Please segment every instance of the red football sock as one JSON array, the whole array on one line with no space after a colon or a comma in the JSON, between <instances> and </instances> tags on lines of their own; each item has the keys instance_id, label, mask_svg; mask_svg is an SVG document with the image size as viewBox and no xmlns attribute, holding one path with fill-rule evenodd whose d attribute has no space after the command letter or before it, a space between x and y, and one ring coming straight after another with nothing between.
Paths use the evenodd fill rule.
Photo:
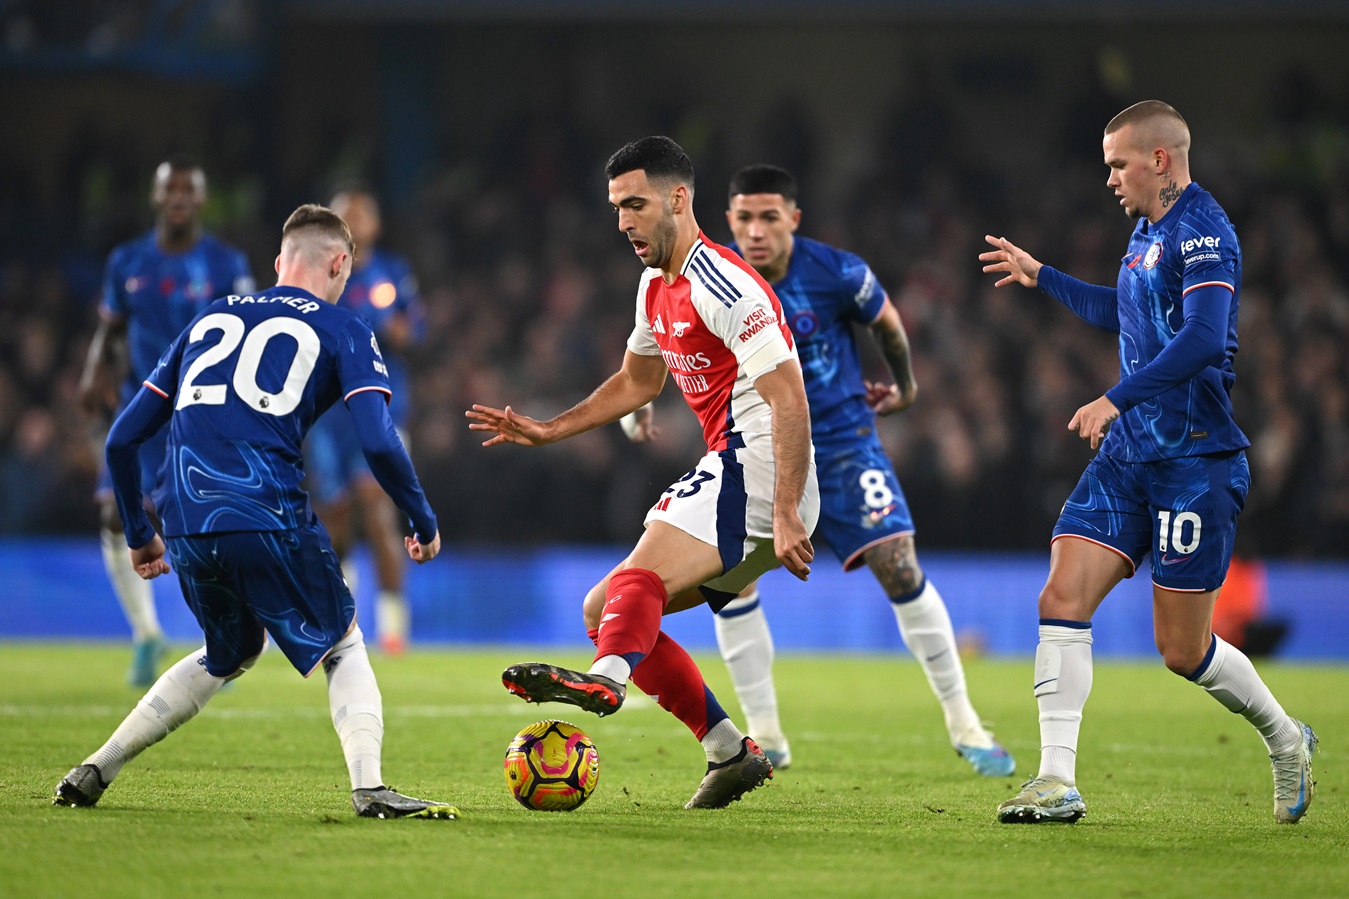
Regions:
<instances>
[{"instance_id":1,"label":"red football sock","mask_svg":"<svg viewBox=\"0 0 1349 899\"><path fill-rule=\"evenodd\" d=\"M661 617L668 602L668 596L661 580L654 572L645 569L631 568L615 573L610 578L598 633L596 659L611 655L622 656L633 669L650 653L659 633Z\"/></svg>"},{"instance_id":2,"label":"red football sock","mask_svg":"<svg viewBox=\"0 0 1349 899\"><path fill-rule=\"evenodd\" d=\"M659 705L676 716L701 740L711 727L728 717L712 693L706 686L696 665L686 651L664 632L659 632L654 646L641 665L633 669L632 680L642 690L656 699Z\"/></svg>"}]
</instances>

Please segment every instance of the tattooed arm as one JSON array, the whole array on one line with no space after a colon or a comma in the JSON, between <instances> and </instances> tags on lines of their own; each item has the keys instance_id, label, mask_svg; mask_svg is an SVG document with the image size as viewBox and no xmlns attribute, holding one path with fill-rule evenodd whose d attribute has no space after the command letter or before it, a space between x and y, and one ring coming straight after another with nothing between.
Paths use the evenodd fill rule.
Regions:
<instances>
[{"instance_id":1,"label":"tattooed arm","mask_svg":"<svg viewBox=\"0 0 1349 899\"><path fill-rule=\"evenodd\" d=\"M912 369L910 348L906 332L897 309L887 297L879 313L869 326L869 330L879 349L893 380L893 384L866 382L867 402L878 415L886 415L907 409L916 398L917 388Z\"/></svg>"}]
</instances>

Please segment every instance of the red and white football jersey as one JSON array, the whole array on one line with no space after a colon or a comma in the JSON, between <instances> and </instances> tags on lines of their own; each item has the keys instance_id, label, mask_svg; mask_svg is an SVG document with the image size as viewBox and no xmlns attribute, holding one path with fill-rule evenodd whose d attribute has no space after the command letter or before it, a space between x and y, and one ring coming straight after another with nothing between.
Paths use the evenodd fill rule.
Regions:
<instances>
[{"instance_id":1,"label":"red and white football jersey","mask_svg":"<svg viewBox=\"0 0 1349 899\"><path fill-rule=\"evenodd\" d=\"M628 341L628 349L640 355L660 355L702 425L709 452L746 447L771 439L771 410L753 386L753 379L788 358L798 358L791 333L785 322L780 302L770 286L738 254L709 240L700 232L673 283L666 284L658 268L647 268L638 288L635 327Z\"/></svg>"}]
</instances>

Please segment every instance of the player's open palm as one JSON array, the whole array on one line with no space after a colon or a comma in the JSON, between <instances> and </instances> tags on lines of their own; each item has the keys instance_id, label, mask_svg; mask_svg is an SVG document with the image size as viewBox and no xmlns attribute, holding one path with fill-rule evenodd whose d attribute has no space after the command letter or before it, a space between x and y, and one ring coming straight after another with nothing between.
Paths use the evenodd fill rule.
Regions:
<instances>
[{"instance_id":1,"label":"player's open palm","mask_svg":"<svg viewBox=\"0 0 1349 899\"><path fill-rule=\"evenodd\" d=\"M808 532L798 513L793 509L787 514L775 515L774 532L774 547L777 558L788 571L801 580L807 580L814 555Z\"/></svg>"},{"instance_id":2,"label":"player's open palm","mask_svg":"<svg viewBox=\"0 0 1349 899\"><path fill-rule=\"evenodd\" d=\"M985 264L982 270L986 273L1007 273L995 283L995 287L1001 287L1014 282L1027 287L1036 287L1038 283L1038 274L1042 264L1025 251L1013 244L1005 238L986 235L984 240L997 249L980 254L979 259Z\"/></svg>"},{"instance_id":3,"label":"player's open palm","mask_svg":"<svg viewBox=\"0 0 1349 899\"><path fill-rule=\"evenodd\" d=\"M550 442L544 423L526 416L519 415L512 410L510 406L501 409L475 404L465 414L470 421L469 428L473 430L493 433L494 435L483 442L482 446L491 446L507 442L530 446L539 446Z\"/></svg>"}]
</instances>

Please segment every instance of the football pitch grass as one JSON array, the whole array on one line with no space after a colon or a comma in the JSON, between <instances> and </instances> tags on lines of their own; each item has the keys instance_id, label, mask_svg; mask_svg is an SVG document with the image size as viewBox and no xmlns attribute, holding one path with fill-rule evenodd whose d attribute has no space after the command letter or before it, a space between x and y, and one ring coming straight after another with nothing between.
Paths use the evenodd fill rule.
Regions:
<instances>
[{"instance_id":1,"label":"football pitch grass","mask_svg":"<svg viewBox=\"0 0 1349 899\"><path fill-rule=\"evenodd\" d=\"M1273 824L1271 767L1252 728L1156 662L1098 662L1080 748L1079 782L1089 813L1078 825L1000 826L993 813L1039 762L1030 659L974 660L966 665L974 703L1019 762L1015 777L978 778L947 745L940 712L916 663L904 656L780 656L776 677L795 762L768 785L722 811L685 811L704 768L703 753L682 725L634 690L621 713L601 720L564 705L527 706L504 692L498 674L506 664L533 659L584 665L584 652L441 647L373 659L385 704L384 776L408 794L454 802L464 814L455 821L358 820L351 810L345 766L330 723L322 674L305 682L273 651L192 721L129 765L94 809L53 808L49 801L57 781L103 741L140 696L122 681L129 651L120 645L0 643L0 896L450 896L1071 896L1349 896L1349 825L1341 773L1349 725L1349 666L1264 664L1261 672L1290 711L1316 727L1318 794L1308 817L1296 827ZM580 724L600 748L598 791L577 812L527 812L508 794L501 769L505 747L522 726L550 716ZM719 659L697 655L710 685L737 720L739 710Z\"/></svg>"}]
</instances>

